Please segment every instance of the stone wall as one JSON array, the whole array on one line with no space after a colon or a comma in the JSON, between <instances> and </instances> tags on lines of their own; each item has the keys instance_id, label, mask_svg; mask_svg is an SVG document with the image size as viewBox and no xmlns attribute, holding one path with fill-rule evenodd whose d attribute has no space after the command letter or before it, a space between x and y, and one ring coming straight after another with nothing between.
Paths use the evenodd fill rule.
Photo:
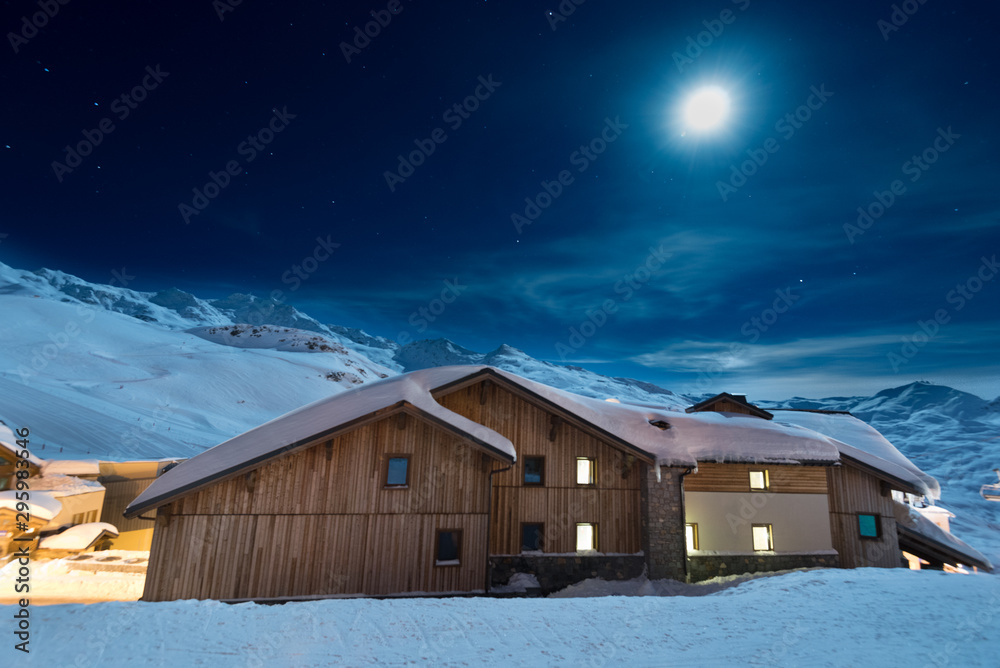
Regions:
<instances>
[{"instance_id":1,"label":"stone wall","mask_svg":"<svg viewBox=\"0 0 1000 668\"><path fill-rule=\"evenodd\" d=\"M692 556L687 559L689 581L696 582L719 576L808 568L839 568L839 557L834 551L828 554L793 554L759 555L755 554L714 556Z\"/></svg>"},{"instance_id":2,"label":"stone wall","mask_svg":"<svg viewBox=\"0 0 1000 668\"><path fill-rule=\"evenodd\" d=\"M492 570L491 585L505 585L515 573L529 573L535 575L544 594L550 593L589 578L601 578L607 580L627 580L641 576L645 567L645 558L641 555L550 556L534 555L516 555L512 556L490 556Z\"/></svg>"},{"instance_id":3,"label":"stone wall","mask_svg":"<svg viewBox=\"0 0 1000 668\"><path fill-rule=\"evenodd\" d=\"M654 467L646 467L646 474L641 482L642 550L646 556L647 574L650 580L667 578L682 581L686 580L685 557L685 525L681 477L686 468L661 467L660 481L658 481Z\"/></svg>"}]
</instances>

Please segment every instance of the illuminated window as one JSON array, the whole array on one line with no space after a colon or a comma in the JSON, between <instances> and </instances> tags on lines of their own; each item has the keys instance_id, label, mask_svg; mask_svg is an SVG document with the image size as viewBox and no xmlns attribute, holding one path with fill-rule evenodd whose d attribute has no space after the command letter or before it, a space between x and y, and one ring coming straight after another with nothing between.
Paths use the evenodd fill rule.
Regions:
<instances>
[{"instance_id":1,"label":"illuminated window","mask_svg":"<svg viewBox=\"0 0 1000 668\"><path fill-rule=\"evenodd\" d=\"M686 533L686 543L688 552L698 550L698 525L695 523L690 523L685 525Z\"/></svg>"},{"instance_id":2,"label":"illuminated window","mask_svg":"<svg viewBox=\"0 0 1000 668\"><path fill-rule=\"evenodd\" d=\"M593 458L581 457L577 457L577 470L576 481L578 485L594 485L594 480L595 461Z\"/></svg>"},{"instance_id":3,"label":"illuminated window","mask_svg":"<svg viewBox=\"0 0 1000 668\"><path fill-rule=\"evenodd\" d=\"M523 485L544 485L544 457L526 457L524 460L524 472Z\"/></svg>"},{"instance_id":4,"label":"illuminated window","mask_svg":"<svg viewBox=\"0 0 1000 668\"><path fill-rule=\"evenodd\" d=\"M543 537L544 525L540 523L524 523L522 526L522 551L541 551L543 548Z\"/></svg>"},{"instance_id":5,"label":"illuminated window","mask_svg":"<svg viewBox=\"0 0 1000 668\"><path fill-rule=\"evenodd\" d=\"M858 520L859 536L862 538L879 539L881 535L879 516L871 514L858 514Z\"/></svg>"},{"instance_id":6,"label":"illuminated window","mask_svg":"<svg viewBox=\"0 0 1000 668\"><path fill-rule=\"evenodd\" d=\"M461 530L455 529L448 529L446 530L438 530L437 535L437 542L435 558L435 566L456 566L460 565L461 553L461 540L462 534Z\"/></svg>"},{"instance_id":7,"label":"illuminated window","mask_svg":"<svg viewBox=\"0 0 1000 668\"><path fill-rule=\"evenodd\" d=\"M389 458L386 471L386 478L385 487L406 487L408 484L408 469L409 457L403 456L395 456Z\"/></svg>"},{"instance_id":8,"label":"illuminated window","mask_svg":"<svg viewBox=\"0 0 1000 668\"><path fill-rule=\"evenodd\" d=\"M589 551L597 549L597 525L590 523L577 523L576 528L576 551Z\"/></svg>"},{"instance_id":9,"label":"illuminated window","mask_svg":"<svg viewBox=\"0 0 1000 668\"><path fill-rule=\"evenodd\" d=\"M752 526L753 549L756 551L771 551L773 548L772 533L772 524L756 524Z\"/></svg>"},{"instance_id":10,"label":"illuminated window","mask_svg":"<svg viewBox=\"0 0 1000 668\"><path fill-rule=\"evenodd\" d=\"M766 470L753 470L749 472L750 490L769 490L769 480L768 471Z\"/></svg>"}]
</instances>

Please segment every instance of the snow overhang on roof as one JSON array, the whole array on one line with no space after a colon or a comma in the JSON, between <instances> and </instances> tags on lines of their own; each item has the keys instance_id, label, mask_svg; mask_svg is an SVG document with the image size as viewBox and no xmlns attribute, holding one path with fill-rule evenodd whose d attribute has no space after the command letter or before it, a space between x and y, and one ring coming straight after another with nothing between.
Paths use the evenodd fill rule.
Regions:
<instances>
[{"instance_id":1,"label":"snow overhang on roof","mask_svg":"<svg viewBox=\"0 0 1000 668\"><path fill-rule=\"evenodd\" d=\"M62 504L57 498L46 492L29 491L29 500L23 501L18 498L18 494L25 494L14 490L0 491L0 508L5 508L17 511L19 503L27 503L30 514L44 520L51 520L62 511Z\"/></svg>"},{"instance_id":2,"label":"snow overhang on roof","mask_svg":"<svg viewBox=\"0 0 1000 668\"><path fill-rule=\"evenodd\" d=\"M516 461L516 449L507 438L484 426L446 409L433 399L430 391L486 368L461 366L429 369L380 380L318 401L288 413L226 441L174 467L158 478L126 508L125 517L133 517L148 509L157 507L182 496L296 450L325 437L331 437L398 411L410 413L432 422L456 434L500 460L510 462Z\"/></svg>"},{"instance_id":3,"label":"snow overhang on roof","mask_svg":"<svg viewBox=\"0 0 1000 668\"><path fill-rule=\"evenodd\" d=\"M88 549L97 543L102 538L107 536L114 537L119 537L119 530L114 526L105 522L93 522L72 526L58 534L45 537L39 540L38 548L42 549L79 551Z\"/></svg>"},{"instance_id":4,"label":"snow overhang on roof","mask_svg":"<svg viewBox=\"0 0 1000 668\"><path fill-rule=\"evenodd\" d=\"M902 549L920 556L924 554L944 563L963 564L978 567L992 572L992 564L985 556L950 533L942 529L908 505L894 502L894 512L901 550Z\"/></svg>"},{"instance_id":5,"label":"snow overhang on roof","mask_svg":"<svg viewBox=\"0 0 1000 668\"><path fill-rule=\"evenodd\" d=\"M775 421L798 425L829 436L837 443L845 461L858 464L885 479L902 491L925 495L934 499L940 498L940 486L935 479L921 470L908 459L879 432L867 423L847 413L828 413L782 409L771 409L776 413Z\"/></svg>"}]
</instances>

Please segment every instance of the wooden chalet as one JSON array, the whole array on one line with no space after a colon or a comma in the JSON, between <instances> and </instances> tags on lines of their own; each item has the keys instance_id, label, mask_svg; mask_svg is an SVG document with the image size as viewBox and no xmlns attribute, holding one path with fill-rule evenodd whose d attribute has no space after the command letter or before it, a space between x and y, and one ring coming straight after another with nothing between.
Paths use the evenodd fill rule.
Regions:
<instances>
[{"instance_id":1,"label":"wooden chalet","mask_svg":"<svg viewBox=\"0 0 1000 668\"><path fill-rule=\"evenodd\" d=\"M293 411L164 471L125 508L125 517L154 526L143 601L183 599L264 600L411 593L476 593L506 582L515 573L533 573L547 592L590 577L625 579L638 576L695 580L720 574L814 566L900 565L900 552L884 490L929 493L932 481L889 445L872 454L862 438L851 445L753 406L739 395L721 395L683 412L599 401L552 388L490 366L459 366L422 370L372 383ZM851 438L860 421L848 416L837 428ZM873 540L851 534L870 530L875 517Z\"/></svg>"}]
</instances>

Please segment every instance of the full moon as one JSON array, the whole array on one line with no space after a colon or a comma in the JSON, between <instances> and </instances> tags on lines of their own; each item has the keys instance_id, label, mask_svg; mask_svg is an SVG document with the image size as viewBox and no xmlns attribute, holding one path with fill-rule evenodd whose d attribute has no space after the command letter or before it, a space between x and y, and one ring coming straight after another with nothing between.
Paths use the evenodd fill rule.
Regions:
<instances>
[{"instance_id":1,"label":"full moon","mask_svg":"<svg viewBox=\"0 0 1000 668\"><path fill-rule=\"evenodd\" d=\"M688 128L698 131L707 131L718 127L725 120L729 113L730 103L729 95L722 89L716 86L708 86L695 91L686 101L683 111L684 120Z\"/></svg>"}]
</instances>

